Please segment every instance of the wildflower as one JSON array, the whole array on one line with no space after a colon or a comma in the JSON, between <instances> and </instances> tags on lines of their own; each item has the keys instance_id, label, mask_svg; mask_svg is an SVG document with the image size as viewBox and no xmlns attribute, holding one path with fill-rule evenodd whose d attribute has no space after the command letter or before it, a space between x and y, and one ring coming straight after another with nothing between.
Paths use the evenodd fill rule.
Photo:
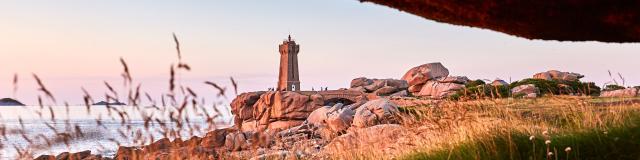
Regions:
<instances>
[{"instance_id":1,"label":"wildflower","mask_svg":"<svg viewBox=\"0 0 640 160\"><path fill-rule=\"evenodd\" d=\"M546 144L548 145L552 142L550 140L546 140L545 143Z\"/></svg>"},{"instance_id":2,"label":"wildflower","mask_svg":"<svg viewBox=\"0 0 640 160\"><path fill-rule=\"evenodd\" d=\"M543 131L542 134L546 136L547 134L548 136L548 131Z\"/></svg>"},{"instance_id":3,"label":"wildflower","mask_svg":"<svg viewBox=\"0 0 640 160\"><path fill-rule=\"evenodd\" d=\"M570 152L572 150L571 147L567 147L566 149L565 147L565 152Z\"/></svg>"},{"instance_id":4,"label":"wildflower","mask_svg":"<svg viewBox=\"0 0 640 160\"><path fill-rule=\"evenodd\" d=\"M547 156L548 155L549 156L553 156L554 155L553 152L548 152Z\"/></svg>"},{"instance_id":5,"label":"wildflower","mask_svg":"<svg viewBox=\"0 0 640 160\"><path fill-rule=\"evenodd\" d=\"M534 137L533 135L529 137L529 140L532 141L535 139L535 135Z\"/></svg>"},{"instance_id":6,"label":"wildflower","mask_svg":"<svg viewBox=\"0 0 640 160\"><path fill-rule=\"evenodd\" d=\"M606 135L609 133L606 131L602 132Z\"/></svg>"}]
</instances>

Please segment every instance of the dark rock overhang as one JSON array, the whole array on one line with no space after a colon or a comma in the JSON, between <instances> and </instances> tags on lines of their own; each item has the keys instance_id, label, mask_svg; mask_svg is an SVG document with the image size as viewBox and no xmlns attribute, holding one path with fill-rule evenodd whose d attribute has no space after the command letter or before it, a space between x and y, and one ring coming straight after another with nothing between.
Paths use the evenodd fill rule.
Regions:
<instances>
[{"instance_id":1,"label":"dark rock overhang","mask_svg":"<svg viewBox=\"0 0 640 160\"><path fill-rule=\"evenodd\" d=\"M640 1L628 0L615 1L597 0L553 0L549 1L541 0L423 0L359 0L363 2L370 2L386 6L439 22L488 29L524 38L531 39L567 41L589 41L612 42L640 42Z\"/></svg>"}]
</instances>

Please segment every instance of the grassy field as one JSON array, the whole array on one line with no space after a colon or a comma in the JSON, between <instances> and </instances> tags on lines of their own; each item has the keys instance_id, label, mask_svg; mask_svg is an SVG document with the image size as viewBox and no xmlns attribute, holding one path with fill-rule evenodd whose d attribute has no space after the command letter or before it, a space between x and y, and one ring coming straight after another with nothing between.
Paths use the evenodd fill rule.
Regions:
<instances>
[{"instance_id":1,"label":"grassy field","mask_svg":"<svg viewBox=\"0 0 640 160\"><path fill-rule=\"evenodd\" d=\"M640 159L640 153L640 105L636 103L637 98L595 98L555 96L535 99L515 99L485 100L465 102L446 102L436 107L432 106L417 106L404 108L418 119L416 123L436 123L439 127L434 132L449 133L441 137L431 137L448 139L448 143L442 144L424 144L413 149L409 152L400 154L397 158L402 159L566 159ZM447 117L459 117L455 123L437 123Z\"/></svg>"},{"instance_id":2,"label":"grassy field","mask_svg":"<svg viewBox=\"0 0 640 160\"><path fill-rule=\"evenodd\" d=\"M338 147L326 146L325 154L338 159L494 159L528 159L535 160L558 159L640 159L640 103L637 103L638 98L598 98L567 96L553 96L534 99L500 99L465 101L466 102L448 101L433 105L401 107L403 120L400 128L370 132L363 134L356 134L355 138L347 139L352 145L342 145Z\"/></svg>"}]
</instances>

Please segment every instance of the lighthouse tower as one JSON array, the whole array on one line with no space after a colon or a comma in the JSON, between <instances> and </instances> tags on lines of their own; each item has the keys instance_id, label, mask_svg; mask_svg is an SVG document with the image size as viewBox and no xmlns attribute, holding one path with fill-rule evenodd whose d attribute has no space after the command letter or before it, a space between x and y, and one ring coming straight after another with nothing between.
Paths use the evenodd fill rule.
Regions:
<instances>
[{"instance_id":1,"label":"lighthouse tower","mask_svg":"<svg viewBox=\"0 0 640 160\"><path fill-rule=\"evenodd\" d=\"M287 40L284 40L282 44L279 45L280 58L279 77L277 88L278 91L300 91L300 86L298 64L298 60L297 55L299 51L299 45L293 40L292 40L290 34Z\"/></svg>"}]
</instances>

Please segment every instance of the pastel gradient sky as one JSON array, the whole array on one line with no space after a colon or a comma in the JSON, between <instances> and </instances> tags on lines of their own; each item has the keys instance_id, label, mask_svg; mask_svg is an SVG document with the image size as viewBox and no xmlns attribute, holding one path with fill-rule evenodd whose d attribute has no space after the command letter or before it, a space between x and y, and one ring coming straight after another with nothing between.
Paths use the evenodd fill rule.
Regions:
<instances>
[{"instance_id":1,"label":"pastel gradient sky","mask_svg":"<svg viewBox=\"0 0 640 160\"><path fill-rule=\"evenodd\" d=\"M83 0L7 0L0 3L0 97L14 97L28 104L35 104L38 92L30 73L37 73L57 98L75 104L83 103L81 87L87 88L92 94L101 95L107 90L102 81L107 81L120 87L122 83L120 76L122 68L118 60L122 56L129 64L135 81L142 84L142 89L157 97L168 89L169 65L176 62L176 55L170 33L175 32L181 41L185 61L193 67L193 71L182 74L182 81L204 95L215 98L213 89L201 82L213 81L228 85L228 77L233 76L240 82L240 92L266 89L276 84L278 61L277 45L290 33L302 47L299 56L302 86L304 90L324 86L335 89L348 86L351 79L362 76L374 78L399 78L411 67L430 62L442 62L450 71L452 75L464 75L471 78L516 80L526 78L537 72L553 69L576 72L586 75L583 80L596 82L599 86L611 80L606 70L624 75L627 85L640 85L640 75L638 69L640 44L611 44L596 42L567 42L528 40L488 30L439 23L382 6L350 0L315 0L311 1L289 0L220 1L116 0L87 1ZM15 72L19 75L18 92L14 95L12 81Z\"/></svg>"}]
</instances>

